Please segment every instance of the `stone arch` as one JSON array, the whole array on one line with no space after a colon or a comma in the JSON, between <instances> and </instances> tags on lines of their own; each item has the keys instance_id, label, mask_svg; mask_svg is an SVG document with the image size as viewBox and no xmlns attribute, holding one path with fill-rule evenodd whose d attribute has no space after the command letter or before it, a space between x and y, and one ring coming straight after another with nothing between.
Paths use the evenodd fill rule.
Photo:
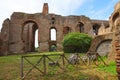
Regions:
<instances>
[{"instance_id":1,"label":"stone arch","mask_svg":"<svg viewBox=\"0 0 120 80\"><path fill-rule=\"evenodd\" d=\"M76 29L78 32L83 33L84 33L84 23L82 22L78 22Z\"/></svg>"},{"instance_id":2,"label":"stone arch","mask_svg":"<svg viewBox=\"0 0 120 80\"><path fill-rule=\"evenodd\" d=\"M98 35L98 31L100 27L100 25L98 24L93 24L93 29L94 35Z\"/></svg>"},{"instance_id":3,"label":"stone arch","mask_svg":"<svg viewBox=\"0 0 120 80\"><path fill-rule=\"evenodd\" d=\"M51 19L51 24L54 25L55 23L55 18L53 16Z\"/></svg>"},{"instance_id":4,"label":"stone arch","mask_svg":"<svg viewBox=\"0 0 120 80\"><path fill-rule=\"evenodd\" d=\"M57 48L56 41L52 41L49 45L49 51L52 52L57 51Z\"/></svg>"},{"instance_id":5,"label":"stone arch","mask_svg":"<svg viewBox=\"0 0 120 80\"><path fill-rule=\"evenodd\" d=\"M63 35L65 35L71 32L71 28L69 26L65 26L64 28L63 26Z\"/></svg>"},{"instance_id":6,"label":"stone arch","mask_svg":"<svg viewBox=\"0 0 120 80\"><path fill-rule=\"evenodd\" d=\"M109 52L110 54L111 45L112 39L104 39L106 40L102 40L97 46L95 51L99 53L99 55L108 55Z\"/></svg>"},{"instance_id":7,"label":"stone arch","mask_svg":"<svg viewBox=\"0 0 120 80\"><path fill-rule=\"evenodd\" d=\"M51 27L49 31L50 31L49 34L50 38L49 39L49 51L54 51L58 50L57 49L57 29L55 27ZM55 33L53 32L52 31L52 30L56 32ZM54 46L54 50L53 49L53 44ZM52 38L53 36L53 40Z\"/></svg>"},{"instance_id":8,"label":"stone arch","mask_svg":"<svg viewBox=\"0 0 120 80\"><path fill-rule=\"evenodd\" d=\"M50 38L49 38L52 42L52 40L56 41L57 39L57 29L55 27L51 27L49 31L50 31L49 36L50 34ZM56 32L54 32L52 34L52 30ZM55 39L52 39L53 36Z\"/></svg>"},{"instance_id":9,"label":"stone arch","mask_svg":"<svg viewBox=\"0 0 120 80\"><path fill-rule=\"evenodd\" d=\"M109 44L109 40L110 41L114 40L112 39L113 37L113 33L111 33L109 34L99 35L95 37L94 38L92 41L92 43L89 50L91 52L96 52L99 46L103 43L108 41ZM104 49L103 48L103 50L104 50ZM110 49L109 48L109 50L110 50Z\"/></svg>"},{"instance_id":10,"label":"stone arch","mask_svg":"<svg viewBox=\"0 0 120 80\"><path fill-rule=\"evenodd\" d=\"M119 12L117 12L113 15L112 20L113 24L118 17L119 17Z\"/></svg>"},{"instance_id":11,"label":"stone arch","mask_svg":"<svg viewBox=\"0 0 120 80\"><path fill-rule=\"evenodd\" d=\"M28 20L24 22L22 26L22 40L24 45L23 50L26 52L35 52L35 32L38 28L38 24L34 21L32 20ZM39 33L39 30L38 31Z\"/></svg>"}]
</instances>

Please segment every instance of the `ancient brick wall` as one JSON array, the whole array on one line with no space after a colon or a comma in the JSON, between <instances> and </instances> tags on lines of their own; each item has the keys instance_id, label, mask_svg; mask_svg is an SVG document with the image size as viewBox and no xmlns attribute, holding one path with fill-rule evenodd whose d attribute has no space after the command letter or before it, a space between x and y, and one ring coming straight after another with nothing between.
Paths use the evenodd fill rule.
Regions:
<instances>
[{"instance_id":1,"label":"ancient brick wall","mask_svg":"<svg viewBox=\"0 0 120 80\"><path fill-rule=\"evenodd\" d=\"M27 52L31 52L35 50L35 46L34 48L35 42L35 31L38 30L38 41L40 52L50 51L50 47L52 44L52 42L54 42L53 45L55 44L57 49L57 51L62 51L62 43L61 43L65 35L71 32L79 32L88 34L94 37L94 36L99 34L99 29L101 28L101 24L102 25L109 27L109 25L108 21L98 20L93 20L87 17L82 15L80 16L63 16L49 13L47 4L45 4L45 6L43 8L43 12L41 13L29 14L21 12L14 12L11 16L10 20L8 22L8 20L4 22L3 28L6 28L1 30L2 31L1 33L3 37L3 33L7 32L7 43L6 45L8 49L7 49L7 52L14 54L22 53ZM50 34L51 29L55 29L56 33L56 40L54 41L51 40L50 37L53 34ZM5 51L6 51L6 50L2 50Z\"/></svg>"},{"instance_id":2,"label":"ancient brick wall","mask_svg":"<svg viewBox=\"0 0 120 80\"><path fill-rule=\"evenodd\" d=\"M101 56L102 54L105 55L109 53L111 53L110 49L112 45L111 46L113 35L113 33L108 33L110 34L99 35L93 38L92 43L89 50L91 52L98 52Z\"/></svg>"},{"instance_id":3,"label":"ancient brick wall","mask_svg":"<svg viewBox=\"0 0 120 80\"><path fill-rule=\"evenodd\" d=\"M113 54L115 55L114 58L115 56L116 66L116 72L117 70L119 80L120 80L120 2L118 2L115 6L114 12L112 14L110 18L110 27L111 25L114 33L113 42L112 46L113 44Z\"/></svg>"},{"instance_id":4,"label":"ancient brick wall","mask_svg":"<svg viewBox=\"0 0 120 80\"><path fill-rule=\"evenodd\" d=\"M9 33L10 21L11 20L7 19L3 22L3 28L2 26L0 38L1 46L0 55L8 55L9 49Z\"/></svg>"}]
</instances>

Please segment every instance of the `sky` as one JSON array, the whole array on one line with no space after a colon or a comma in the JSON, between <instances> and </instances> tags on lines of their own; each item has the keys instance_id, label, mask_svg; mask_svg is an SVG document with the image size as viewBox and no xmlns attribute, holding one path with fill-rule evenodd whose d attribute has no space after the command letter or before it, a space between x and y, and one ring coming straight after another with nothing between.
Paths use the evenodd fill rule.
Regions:
<instances>
[{"instance_id":1,"label":"sky","mask_svg":"<svg viewBox=\"0 0 120 80\"><path fill-rule=\"evenodd\" d=\"M42 12L43 4L44 3L48 3L49 7L49 13L53 13L65 16L72 15L84 15L92 19L107 20L109 19L109 17L113 11L114 9L114 5L120 0L62 0L64 1L60 0L1 0L0 5L0 29L1 29L3 21L7 18L11 18L9 17L11 16L13 12L17 12L34 13L38 13Z\"/></svg>"},{"instance_id":2,"label":"sky","mask_svg":"<svg viewBox=\"0 0 120 80\"><path fill-rule=\"evenodd\" d=\"M117 2L120 1L120 0L1 0L0 3L0 29L1 29L3 21L7 18L11 18L9 17L11 16L13 12L20 12L31 13L29 14L34 13L40 13L42 12L43 4L44 3L48 3L49 7L49 13L53 13L64 16L75 15L84 15L90 18L91 19L105 20L109 20L110 15L111 15L114 10L114 7Z\"/></svg>"}]
</instances>

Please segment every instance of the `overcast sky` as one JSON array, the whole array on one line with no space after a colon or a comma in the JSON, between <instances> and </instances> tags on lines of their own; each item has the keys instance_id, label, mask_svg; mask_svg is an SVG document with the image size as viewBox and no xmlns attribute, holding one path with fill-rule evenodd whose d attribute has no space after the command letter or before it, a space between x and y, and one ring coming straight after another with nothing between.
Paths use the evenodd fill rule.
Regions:
<instances>
[{"instance_id":1,"label":"overcast sky","mask_svg":"<svg viewBox=\"0 0 120 80\"><path fill-rule=\"evenodd\" d=\"M0 3L0 29L2 26L3 20L7 18L10 18L10 15L14 12L18 12L33 13L37 13L42 11L43 3L48 3L49 5L49 12L52 13L53 13L66 16L67 15L86 15L86 16L91 18L92 19L100 19L104 20L108 19L111 14L112 13L114 9L114 5L119 1L117 0L1 0Z\"/></svg>"}]
</instances>

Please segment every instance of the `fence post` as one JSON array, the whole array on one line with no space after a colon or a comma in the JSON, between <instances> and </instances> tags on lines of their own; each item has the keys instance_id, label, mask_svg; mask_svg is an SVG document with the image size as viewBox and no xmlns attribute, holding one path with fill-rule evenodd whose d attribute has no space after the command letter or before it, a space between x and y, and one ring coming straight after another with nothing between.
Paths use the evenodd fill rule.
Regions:
<instances>
[{"instance_id":1,"label":"fence post","mask_svg":"<svg viewBox=\"0 0 120 80\"><path fill-rule=\"evenodd\" d=\"M46 75L46 55L43 55L43 59L44 71L44 75Z\"/></svg>"},{"instance_id":2,"label":"fence post","mask_svg":"<svg viewBox=\"0 0 120 80\"><path fill-rule=\"evenodd\" d=\"M64 68L65 66L64 54L62 54L61 57L62 57L63 69L64 70L66 69Z\"/></svg>"},{"instance_id":3,"label":"fence post","mask_svg":"<svg viewBox=\"0 0 120 80\"><path fill-rule=\"evenodd\" d=\"M20 63L21 69L21 79L23 80L23 74L24 76L23 71L23 58L25 57L21 56L21 65Z\"/></svg>"},{"instance_id":4,"label":"fence post","mask_svg":"<svg viewBox=\"0 0 120 80\"><path fill-rule=\"evenodd\" d=\"M87 54L87 65L90 65L90 54Z\"/></svg>"}]
</instances>

